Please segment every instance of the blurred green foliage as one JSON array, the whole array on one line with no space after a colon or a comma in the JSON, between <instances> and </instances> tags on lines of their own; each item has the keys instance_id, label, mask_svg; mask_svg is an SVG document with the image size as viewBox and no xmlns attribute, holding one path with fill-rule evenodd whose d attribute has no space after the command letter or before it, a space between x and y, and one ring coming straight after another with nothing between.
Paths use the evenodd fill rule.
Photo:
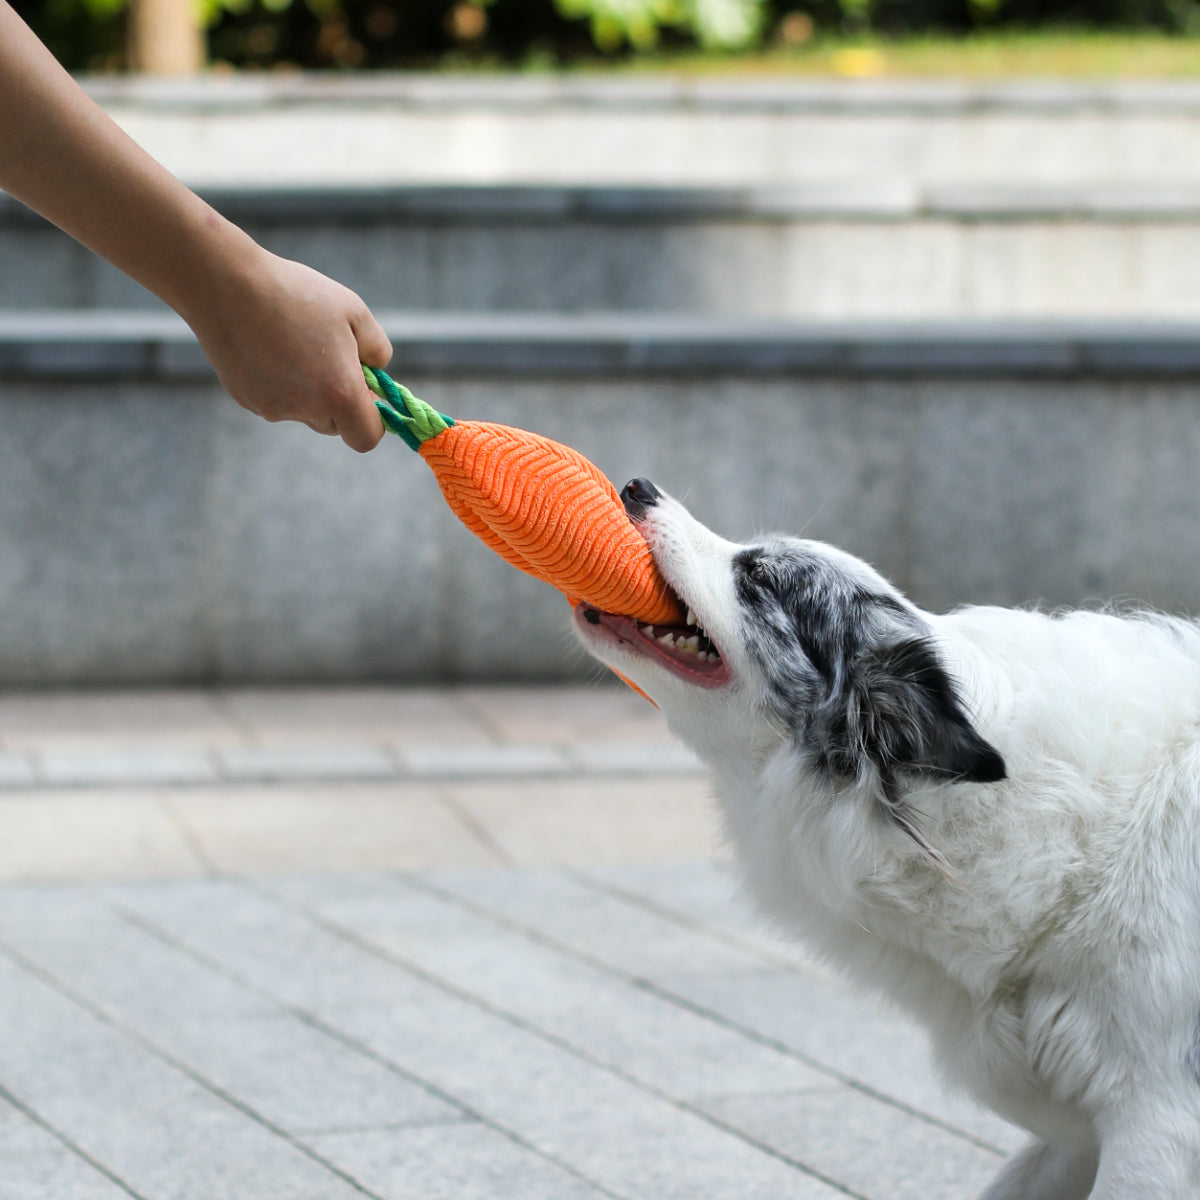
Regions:
<instances>
[{"instance_id":1,"label":"blurred green foliage","mask_svg":"<svg viewBox=\"0 0 1200 1200\"><path fill-rule=\"evenodd\" d=\"M693 37L701 47L712 50L745 48L756 42L762 27L766 6L762 0L556 0L557 11L564 17L588 21L593 44L602 52L614 52L627 45L636 51L657 47L663 30L681 31Z\"/></svg>"},{"instance_id":2,"label":"blurred green foliage","mask_svg":"<svg viewBox=\"0 0 1200 1200\"><path fill-rule=\"evenodd\" d=\"M206 28L211 60L240 66L321 68L532 65L567 65L591 59L698 47L716 53L742 51L780 43L802 43L819 35L961 33L976 29L1031 28L1046 25L1099 29L1153 29L1176 33L1200 33L1200 0L193 0ZM15 7L71 69L114 70L124 66L124 24L129 0L13 0Z\"/></svg>"}]
</instances>

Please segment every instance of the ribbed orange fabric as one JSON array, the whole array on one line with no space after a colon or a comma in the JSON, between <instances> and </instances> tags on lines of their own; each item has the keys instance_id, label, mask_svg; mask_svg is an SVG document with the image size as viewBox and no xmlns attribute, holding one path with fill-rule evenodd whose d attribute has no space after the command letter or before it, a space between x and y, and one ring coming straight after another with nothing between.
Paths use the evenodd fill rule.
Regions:
<instances>
[{"instance_id":1,"label":"ribbed orange fabric","mask_svg":"<svg viewBox=\"0 0 1200 1200\"><path fill-rule=\"evenodd\" d=\"M449 505L467 527L512 565L560 589L572 604L584 599L598 608L654 624L682 623L685 615L657 570L645 540L629 520L615 488L593 463L570 447L527 431L485 422L460 421L421 444L419 452L433 470Z\"/></svg>"}]
</instances>

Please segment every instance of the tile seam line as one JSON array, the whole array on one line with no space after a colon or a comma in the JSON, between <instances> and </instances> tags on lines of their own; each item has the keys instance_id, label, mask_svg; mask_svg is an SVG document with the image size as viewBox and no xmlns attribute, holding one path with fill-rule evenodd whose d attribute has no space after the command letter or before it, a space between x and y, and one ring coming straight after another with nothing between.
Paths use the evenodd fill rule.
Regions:
<instances>
[{"instance_id":1,"label":"tile seam line","mask_svg":"<svg viewBox=\"0 0 1200 1200\"><path fill-rule=\"evenodd\" d=\"M24 1115L58 1142L79 1159L83 1161L125 1193L136 1200L151 1200L127 1183L110 1168L96 1158L5 1085L0 1081L0 1097Z\"/></svg>"},{"instance_id":2,"label":"tile seam line","mask_svg":"<svg viewBox=\"0 0 1200 1200\"><path fill-rule=\"evenodd\" d=\"M267 1132L278 1138L304 1157L315 1163L370 1200L389 1200L369 1189L348 1172L326 1159L294 1135L203 1075L184 1061L111 1013L7 943L0 943L0 954L26 974L50 988L77 1007L183 1076Z\"/></svg>"},{"instance_id":3,"label":"tile seam line","mask_svg":"<svg viewBox=\"0 0 1200 1200\"><path fill-rule=\"evenodd\" d=\"M232 744L252 747L259 744L259 731L255 726L253 720L240 710L235 700L234 689L227 685L219 685L206 690L207 700L215 716L221 721L225 723L238 740Z\"/></svg>"},{"instance_id":4,"label":"tile seam line","mask_svg":"<svg viewBox=\"0 0 1200 1200\"><path fill-rule=\"evenodd\" d=\"M672 1095L511 1012L493 1004L483 997L458 986L354 930L269 890L257 891L257 884L249 884L248 889L305 919L348 944L463 1002L628 1085L636 1090L695 1118L843 1195L856 1200L875 1200L775 1147L684 1099Z\"/></svg>"},{"instance_id":5,"label":"tile seam line","mask_svg":"<svg viewBox=\"0 0 1200 1200\"><path fill-rule=\"evenodd\" d=\"M451 816L458 825L463 830L489 855L502 867L515 868L518 864L498 837L459 800L448 781L442 781L434 785L433 789L438 802Z\"/></svg>"},{"instance_id":6,"label":"tile seam line","mask_svg":"<svg viewBox=\"0 0 1200 1200\"><path fill-rule=\"evenodd\" d=\"M220 868L208 851L202 840L176 802L174 794L169 788L158 796L158 806L166 815L169 822L207 877L215 878L220 876Z\"/></svg>"},{"instance_id":7,"label":"tile seam line","mask_svg":"<svg viewBox=\"0 0 1200 1200\"><path fill-rule=\"evenodd\" d=\"M106 902L114 913L159 942L269 1003L278 1010L412 1084L462 1113L464 1120L477 1123L564 1172L610 1200L636 1200L624 1196L587 1177L571 1165L556 1158L447 1091L417 1075L356 1037L341 1030L324 1019L284 1000L269 989L253 982L239 972L185 942L141 913L112 898L106 898ZM241 878L227 873L214 877L218 881L236 885Z\"/></svg>"},{"instance_id":8,"label":"tile seam line","mask_svg":"<svg viewBox=\"0 0 1200 1200\"><path fill-rule=\"evenodd\" d=\"M854 1090L926 1124L1003 1158L1005 1152L987 1140L885 1093L782 1041L731 1019L723 1014L643 977L624 971L586 953L575 949L529 926L523 925L455 893L447 891L420 876L391 872L390 877L462 909L496 926L517 934L568 959L589 967L609 977L639 989L758 1044L782 1054L842 1085Z\"/></svg>"}]
</instances>

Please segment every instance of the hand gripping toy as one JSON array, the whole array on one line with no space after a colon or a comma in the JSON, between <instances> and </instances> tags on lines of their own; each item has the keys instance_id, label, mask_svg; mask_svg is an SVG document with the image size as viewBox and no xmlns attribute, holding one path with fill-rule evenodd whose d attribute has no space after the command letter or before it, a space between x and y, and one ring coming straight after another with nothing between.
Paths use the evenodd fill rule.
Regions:
<instances>
[{"instance_id":1,"label":"hand gripping toy","mask_svg":"<svg viewBox=\"0 0 1200 1200\"><path fill-rule=\"evenodd\" d=\"M584 600L599 609L654 624L683 624L685 611L658 572L646 542L628 518L616 489L594 464L570 447L524 430L486 422L456 421L436 411L378 369L362 368L385 424L428 462L450 507L467 527L515 567L558 588L574 607Z\"/></svg>"}]
</instances>

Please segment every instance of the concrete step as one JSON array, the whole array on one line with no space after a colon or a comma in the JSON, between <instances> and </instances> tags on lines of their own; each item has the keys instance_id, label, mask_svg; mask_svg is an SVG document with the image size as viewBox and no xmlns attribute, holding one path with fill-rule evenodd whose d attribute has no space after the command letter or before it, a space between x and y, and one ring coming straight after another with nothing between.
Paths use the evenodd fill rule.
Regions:
<instances>
[{"instance_id":1,"label":"concrete step","mask_svg":"<svg viewBox=\"0 0 1200 1200\"><path fill-rule=\"evenodd\" d=\"M824 319L1110 317L1193 319L1200 314L1200 274L1189 267L1200 258L1200 182L1172 186L911 186L899 180L875 184L737 188L391 186L323 189L208 189L212 202L271 249L314 266L359 291L372 307L461 311L673 311ZM155 299L56 230L0 197L0 308L157 307Z\"/></svg>"},{"instance_id":2,"label":"concrete step","mask_svg":"<svg viewBox=\"0 0 1200 1200\"><path fill-rule=\"evenodd\" d=\"M364 77L214 77L193 81L95 79L87 86L117 120L183 179L193 184L279 186L379 185L400 183L750 186L901 180L920 186L953 182L1060 185L1080 182L1154 184L1200 181L1200 85L1192 81L1127 83L852 81L672 78L422 76L405 74Z\"/></svg>"},{"instance_id":3,"label":"concrete step","mask_svg":"<svg viewBox=\"0 0 1200 1200\"><path fill-rule=\"evenodd\" d=\"M807 532L867 558L930 609L969 602L1074 604L1120 596L1193 613L1200 605L1194 562L1200 554L1200 414L1197 409L1200 345L1194 327L1123 324L805 324L681 316L543 316L383 314L397 352L393 372L447 413L529 427L577 446L617 482L645 474L728 537L744 538L765 527ZM491 555L449 512L426 468L393 438L365 459L300 427L271 427L237 409L221 392L185 328L172 317L133 313L0 316L0 376L6 435L0 442L0 678L9 684L213 681L586 679L596 670L573 647L562 597Z\"/></svg>"}]
</instances>

